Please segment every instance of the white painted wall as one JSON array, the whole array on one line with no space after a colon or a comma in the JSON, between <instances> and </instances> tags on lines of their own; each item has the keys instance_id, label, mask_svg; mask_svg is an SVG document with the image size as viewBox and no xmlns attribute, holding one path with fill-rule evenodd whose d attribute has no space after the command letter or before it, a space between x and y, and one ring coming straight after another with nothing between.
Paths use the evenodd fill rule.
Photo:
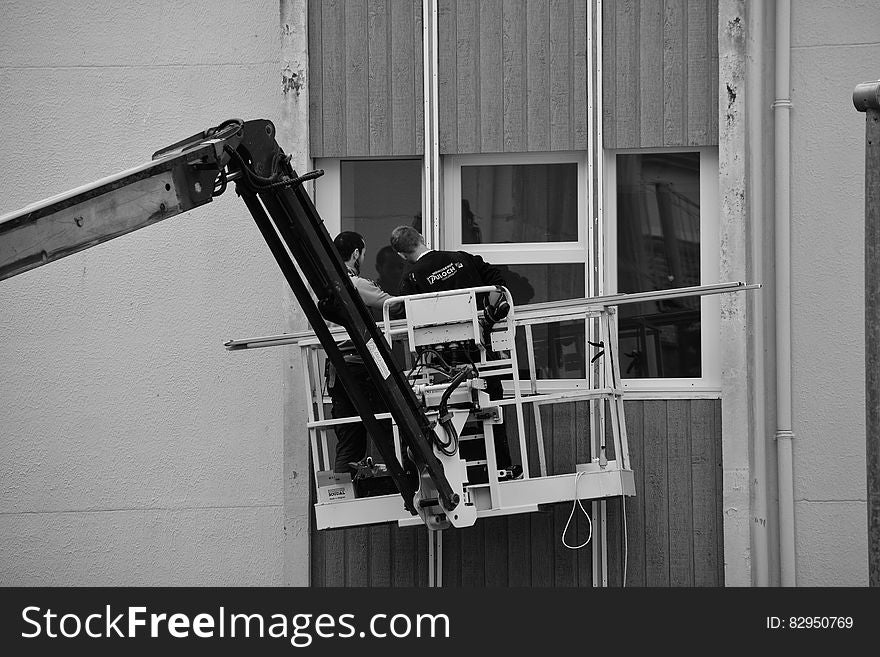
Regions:
<instances>
[{"instance_id":1,"label":"white painted wall","mask_svg":"<svg viewBox=\"0 0 880 657\"><path fill-rule=\"evenodd\" d=\"M0 585L268 585L282 583L284 513L282 488L283 360L273 349L227 353L224 340L283 332L285 325L283 278L243 204L231 188L212 204L0 283L0 555ZM149 160L154 150L233 117L274 119L280 105L278 2L268 0L124 2L35 0L3 3L0 25L0 112L5 128L0 144L0 214Z\"/></svg>"},{"instance_id":2,"label":"white painted wall","mask_svg":"<svg viewBox=\"0 0 880 657\"><path fill-rule=\"evenodd\" d=\"M839 2L792 2L792 342L795 524L798 586L867 586L867 545L864 362L864 152L865 114L855 111L850 97L856 84L880 78L880 6L873 0Z\"/></svg>"}]
</instances>

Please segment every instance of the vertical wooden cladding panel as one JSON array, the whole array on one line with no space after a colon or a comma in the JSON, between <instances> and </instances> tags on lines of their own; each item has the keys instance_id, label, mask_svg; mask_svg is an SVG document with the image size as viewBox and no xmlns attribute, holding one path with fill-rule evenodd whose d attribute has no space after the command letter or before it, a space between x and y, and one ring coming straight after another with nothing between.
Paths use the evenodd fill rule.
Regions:
<instances>
[{"instance_id":1,"label":"vertical wooden cladding panel","mask_svg":"<svg viewBox=\"0 0 880 657\"><path fill-rule=\"evenodd\" d=\"M607 500L608 580L609 586L723 586L723 539L720 500L722 491L720 402L716 400L652 400L625 402L625 415L637 496ZM471 528L443 531L442 585L462 588L520 586L543 587L592 586L592 542L577 551L562 544L563 532L568 546L582 545L588 536L589 524L580 509L567 502L549 506L541 512L480 520ZM426 528L384 525L312 532L312 584L316 586L427 586L428 545ZM545 406L543 411L549 473L568 471L586 455L576 452L571 437L589 423L586 402Z\"/></svg>"},{"instance_id":2,"label":"vertical wooden cladding panel","mask_svg":"<svg viewBox=\"0 0 880 657\"><path fill-rule=\"evenodd\" d=\"M669 575L668 586L693 586L693 496L691 471L692 463L690 421L692 403L685 400L669 400L667 404L667 470L669 477L667 485L668 513L668 569Z\"/></svg>"},{"instance_id":3,"label":"vertical wooden cladding panel","mask_svg":"<svg viewBox=\"0 0 880 657\"><path fill-rule=\"evenodd\" d=\"M687 0L687 12L688 16L686 42L694 45L695 52L687 59L687 77L700 83L688 84L686 92L688 137L696 143L717 144L718 122L719 113L717 107L718 68L717 35L718 5L717 0Z\"/></svg>"},{"instance_id":4,"label":"vertical wooden cladding panel","mask_svg":"<svg viewBox=\"0 0 880 657\"><path fill-rule=\"evenodd\" d=\"M421 2L417 0L309 0L310 124L310 149L313 157L421 155L424 148Z\"/></svg>"},{"instance_id":5,"label":"vertical wooden cladding panel","mask_svg":"<svg viewBox=\"0 0 880 657\"><path fill-rule=\"evenodd\" d=\"M478 65L481 50L479 42L480 26L478 22L480 16L476 3L468 0L457 1L455 14L456 38L455 44L458 93L456 99L458 123L455 127L457 145L465 152L480 152L479 115L480 106Z\"/></svg>"},{"instance_id":6,"label":"vertical wooden cladding panel","mask_svg":"<svg viewBox=\"0 0 880 657\"><path fill-rule=\"evenodd\" d=\"M525 31L526 27L525 12L525 0L513 0L505 3L502 15L502 95L502 150L506 152L519 152L526 151L526 109L525 105L526 66Z\"/></svg>"},{"instance_id":7,"label":"vertical wooden cladding panel","mask_svg":"<svg viewBox=\"0 0 880 657\"><path fill-rule=\"evenodd\" d=\"M479 36L477 41L480 55L478 69L479 89L480 151L497 152L502 150L503 119L502 32L502 0L485 0L479 3Z\"/></svg>"},{"instance_id":8,"label":"vertical wooden cladding panel","mask_svg":"<svg viewBox=\"0 0 880 657\"><path fill-rule=\"evenodd\" d=\"M546 1L536 0L527 0L526 11L526 24L527 44L526 50L527 68L526 78L527 134L527 147L529 151L542 151L549 150L550 143L549 82L549 6Z\"/></svg>"},{"instance_id":9,"label":"vertical wooden cladding panel","mask_svg":"<svg viewBox=\"0 0 880 657\"><path fill-rule=\"evenodd\" d=\"M571 57L572 51L572 4L567 0L551 0L549 7L548 55L549 87L549 142L550 150L566 149L571 142L571 133L573 120L571 90L570 84L573 76Z\"/></svg>"},{"instance_id":10,"label":"vertical wooden cladding panel","mask_svg":"<svg viewBox=\"0 0 880 657\"><path fill-rule=\"evenodd\" d=\"M368 115L369 143L372 150L383 153L390 153L392 149L392 141L388 118L391 114L390 100L391 78L389 74L390 47L388 36L390 30L388 0L371 0L368 5L368 41L369 47L368 70Z\"/></svg>"},{"instance_id":11,"label":"vertical wooden cladding panel","mask_svg":"<svg viewBox=\"0 0 880 657\"><path fill-rule=\"evenodd\" d=\"M348 0L344 3L343 26L344 24L345 98L346 118L344 148L347 155L369 155L369 107L368 103L369 93L368 79L369 57L367 34L367 0Z\"/></svg>"},{"instance_id":12,"label":"vertical wooden cladding panel","mask_svg":"<svg viewBox=\"0 0 880 657\"><path fill-rule=\"evenodd\" d=\"M715 400L626 401L626 419L637 492L636 497L626 499L626 539L628 550L627 586L723 586L723 541L720 503L722 492L720 401ZM620 527L619 503L615 502L609 532ZM611 578L612 585L621 580Z\"/></svg>"},{"instance_id":13,"label":"vertical wooden cladding panel","mask_svg":"<svg viewBox=\"0 0 880 657\"><path fill-rule=\"evenodd\" d=\"M320 156L324 153L323 130L324 100L323 95L323 61L321 45L323 41L322 18L322 4L320 0L308 0L307 10L308 36L308 56L309 72L308 76L309 94L309 135L310 151L313 156Z\"/></svg>"},{"instance_id":14,"label":"vertical wooden cladding panel","mask_svg":"<svg viewBox=\"0 0 880 657\"><path fill-rule=\"evenodd\" d=\"M587 0L439 0L439 123L441 152L450 154L566 150L582 150L588 147L587 112Z\"/></svg>"},{"instance_id":15,"label":"vertical wooden cladding panel","mask_svg":"<svg viewBox=\"0 0 880 657\"><path fill-rule=\"evenodd\" d=\"M450 91L458 88L456 64L457 58L455 45L457 37L456 12L454 0L438 0L438 116L439 148L442 153L455 152L457 141L457 96Z\"/></svg>"},{"instance_id":16,"label":"vertical wooden cladding panel","mask_svg":"<svg viewBox=\"0 0 880 657\"><path fill-rule=\"evenodd\" d=\"M716 586L723 585L723 563L719 563L714 557L722 541L723 524L720 515L721 485L721 441L711 442L700 441L698 437L707 432L720 433L720 405L717 407L707 400L696 400L693 405L689 425L691 432L692 463L691 474L693 482L693 529L695 586ZM705 496L702 491L714 488L718 493L714 496Z\"/></svg>"},{"instance_id":17,"label":"vertical wooden cladding panel","mask_svg":"<svg viewBox=\"0 0 880 657\"><path fill-rule=\"evenodd\" d=\"M421 0L390 0L391 16L391 60L392 76L390 94L392 106L392 155L421 155L424 151L424 115L422 17ZM370 155L385 154L376 152Z\"/></svg>"},{"instance_id":18,"label":"vertical wooden cladding panel","mask_svg":"<svg viewBox=\"0 0 880 657\"><path fill-rule=\"evenodd\" d=\"M603 90L603 138L605 148L633 148L663 146L717 146L718 131L717 89L718 85L717 0L621 0L602 4Z\"/></svg>"},{"instance_id":19,"label":"vertical wooden cladding panel","mask_svg":"<svg viewBox=\"0 0 880 657\"><path fill-rule=\"evenodd\" d=\"M667 424L667 401L644 401L644 410L645 418L643 443L644 457L644 483L643 494L645 501L645 560L646 586L668 586L669 581L668 564L669 555L668 534L668 486L670 478L667 468L667 449L668 445Z\"/></svg>"}]
</instances>

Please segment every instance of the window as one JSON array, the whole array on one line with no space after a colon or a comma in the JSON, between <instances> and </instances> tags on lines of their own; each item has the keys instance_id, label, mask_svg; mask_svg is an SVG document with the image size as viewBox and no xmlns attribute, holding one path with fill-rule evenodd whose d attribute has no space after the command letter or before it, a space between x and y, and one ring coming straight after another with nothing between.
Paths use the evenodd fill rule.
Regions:
<instances>
[{"instance_id":1,"label":"window","mask_svg":"<svg viewBox=\"0 0 880 657\"><path fill-rule=\"evenodd\" d=\"M364 236L367 247L367 253L361 274L365 277L374 280L389 293L397 294L404 262L390 247L389 241L392 230L400 224L412 225L421 231L421 194L422 164L420 159L403 159L398 160L344 160L340 162L340 179L341 197L340 230L349 230L357 232Z\"/></svg>"},{"instance_id":2,"label":"window","mask_svg":"<svg viewBox=\"0 0 880 657\"><path fill-rule=\"evenodd\" d=\"M587 208L586 152L446 156L443 171L443 217L439 235L424 235L444 249L462 249L480 255L503 270L516 305L585 297L591 289ZM633 292L718 283L717 148L605 152L604 169L605 190L601 248L604 256L602 293ZM625 388L661 392L715 390L721 385L718 355L719 296L706 296L620 306L618 318L621 374ZM368 251L363 273L393 291L402 266L396 257L386 261L396 272L384 273L382 251L394 226L407 223L421 228L423 175L421 159L323 160L315 164L327 172L316 186L316 205L332 236L342 230L355 230L365 235ZM538 377L545 379L583 380L586 375L585 327L580 321L535 326L533 333ZM526 363L524 339L518 347L519 363Z\"/></svg>"},{"instance_id":3,"label":"window","mask_svg":"<svg viewBox=\"0 0 880 657\"><path fill-rule=\"evenodd\" d=\"M585 205L585 153L454 156L447 159L444 170L445 204L443 242L449 249L460 249L475 253L502 269L516 305L585 297L587 287L587 262ZM585 379L586 371L584 322L562 322L534 326L534 337L536 365L539 379ZM518 360L527 363L524 337L518 337Z\"/></svg>"},{"instance_id":4,"label":"window","mask_svg":"<svg viewBox=\"0 0 880 657\"><path fill-rule=\"evenodd\" d=\"M563 163L529 164L468 165L460 167L461 185L461 240L463 244L485 244L551 242L578 242L577 178L578 168L575 162Z\"/></svg>"},{"instance_id":5,"label":"window","mask_svg":"<svg viewBox=\"0 0 880 657\"><path fill-rule=\"evenodd\" d=\"M391 232L397 225L406 224L421 230L422 196L422 161L418 159L385 159L381 160L321 160L320 165L326 172L316 185L316 206L332 238L343 230L355 231L364 236L368 248L361 275L375 281L389 293L396 295L405 262L391 250L389 242Z\"/></svg>"},{"instance_id":6,"label":"window","mask_svg":"<svg viewBox=\"0 0 880 657\"><path fill-rule=\"evenodd\" d=\"M711 148L681 152L659 151L613 153L606 161L609 206L606 220L609 292L629 293L708 284L718 281L717 216L714 211L717 185L717 155ZM684 386L715 385L719 382L717 356L717 297L685 297L645 303L627 304L619 306L618 334L621 375L629 386L652 387L646 380L664 379L658 386L675 388L676 382Z\"/></svg>"}]
</instances>

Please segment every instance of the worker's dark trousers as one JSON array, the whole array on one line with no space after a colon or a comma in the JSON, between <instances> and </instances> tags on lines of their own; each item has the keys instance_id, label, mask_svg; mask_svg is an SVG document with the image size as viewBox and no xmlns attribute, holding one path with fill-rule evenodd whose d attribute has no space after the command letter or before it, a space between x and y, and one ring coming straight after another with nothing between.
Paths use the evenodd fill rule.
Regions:
<instances>
[{"instance_id":1,"label":"worker's dark trousers","mask_svg":"<svg viewBox=\"0 0 880 657\"><path fill-rule=\"evenodd\" d=\"M506 428L506 424L493 425L493 435L497 464L499 469L506 469L511 466L511 459ZM503 391L503 386L499 377L486 377L486 390L491 400L501 400L504 398ZM499 407L499 411L503 418L503 411L504 407Z\"/></svg>"},{"instance_id":2,"label":"worker's dark trousers","mask_svg":"<svg viewBox=\"0 0 880 657\"><path fill-rule=\"evenodd\" d=\"M333 472L342 473L351 473L354 469L348 464L363 460L367 454L367 431L362 421L334 426L337 439L337 446ZM347 371L353 375L359 389L366 398L374 414L387 412L377 388L372 382L366 369L362 363L347 363ZM347 392L338 376L328 375L328 385L332 403L331 416L335 419L359 415ZM380 440L386 442L393 451L393 442L391 424L389 420L384 420L379 422L384 430L381 436L371 436L374 441Z\"/></svg>"}]
</instances>

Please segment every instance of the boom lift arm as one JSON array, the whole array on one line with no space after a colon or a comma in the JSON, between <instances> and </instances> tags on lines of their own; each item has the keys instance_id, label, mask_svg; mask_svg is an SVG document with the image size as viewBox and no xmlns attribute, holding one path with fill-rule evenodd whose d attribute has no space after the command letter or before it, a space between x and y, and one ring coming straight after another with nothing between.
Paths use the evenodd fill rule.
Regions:
<instances>
[{"instance_id":1,"label":"boom lift arm","mask_svg":"<svg viewBox=\"0 0 880 657\"><path fill-rule=\"evenodd\" d=\"M430 480L446 515L464 503L460 494L452 488L433 450L433 429L407 380L396 366L387 343L352 284L329 235L302 183L323 174L320 170L298 176L275 139L275 126L268 120L241 121L236 118L156 152L149 163L37 203L0 218L0 281L210 202L234 180L237 193L245 203L371 436L382 432L371 407L344 364L343 357L323 317L344 326L421 473L420 481ZM410 514L420 514L427 525L443 523L442 512L434 516L413 500L417 489L406 475L392 447L375 442Z\"/></svg>"}]
</instances>

